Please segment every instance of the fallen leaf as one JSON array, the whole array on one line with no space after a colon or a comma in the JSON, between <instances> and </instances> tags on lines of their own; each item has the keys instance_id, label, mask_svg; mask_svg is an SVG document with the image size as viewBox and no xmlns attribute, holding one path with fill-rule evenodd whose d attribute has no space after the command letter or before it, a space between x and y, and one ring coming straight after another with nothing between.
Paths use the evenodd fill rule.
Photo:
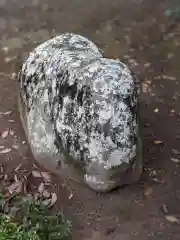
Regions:
<instances>
[{"instance_id":1,"label":"fallen leaf","mask_svg":"<svg viewBox=\"0 0 180 240\"><path fill-rule=\"evenodd\" d=\"M156 140L155 139L154 144L158 145L163 143L164 142L160 140Z\"/></svg>"},{"instance_id":2,"label":"fallen leaf","mask_svg":"<svg viewBox=\"0 0 180 240\"><path fill-rule=\"evenodd\" d=\"M8 175L6 173L4 176L4 180L7 181L8 179Z\"/></svg>"},{"instance_id":3,"label":"fallen leaf","mask_svg":"<svg viewBox=\"0 0 180 240\"><path fill-rule=\"evenodd\" d=\"M150 187L148 188L144 191L144 195L147 196L148 196L152 195L153 191L154 190Z\"/></svg>"},{"instance_id":4,"label":"fallen leaf","mask_svg":"<svg viewBox=\"0 0 180 240\"><path fill-rule=\"evenodd\" d=\"M4 173L4 169L2 165L0 165L0 172L1 174Z\"/></svg>"},{"instance_id":5,"label":"fallen leaf","mask_svg":"<svg viewBox=\"0 0 180 240\"><path fill-rule=\"evenodd\" d=\"M10 210L10 214L12 217L16 217L18 212L19 212L20 208L15 206L13 206Z\"/></svg>"},{"instance_id":6,"label":"fallen leaf","mask_svg":"<svg viewBox=\"0 0 180 240\"><path fill-rule=\"evenodd\" d=\"M19 164L15 169L14 171L17 172L19 169L20 171L20 169L22 166L22 164Z\"/></svg>"},{"instance_id":7,"label":"fallen leaf","mask_svg":"<svg viewBox=\"0 0 180 240\"><path fill-rule=\"evenodd\" d=\"M164 204L163 203L162 208L163 212L167 214L168 213L168 209L166 205Z\"/></svg>"},{"instance_id":8,"label":"fallen leaf","mask_svg":"<svg viewBox=\"0 0 180 240\"><path fill-rule=\"evenodd\" d=\"M50 177L49 173L45 172L41 172L41 174L45 181L46 179L47 182L51 181L51 175Z\"/></svg>"},{"instance_id":9,"label":"fallen leaf","mask_svg":"<svg viewBox=\"0 0 180 240\"><path fill-rule=\"evenodd\" d=\"M51 201L50 206L51 207L55 204L57 200L57 196L56 193L52 193L51 197Z\"/></svg>"},{"instance_id":10,"label":"fallen leaf","mask_svg":"<svg viewBox=\"0 0 180 240\"><path fill-rule=\"evenodd\" d=\"M14 149L18 149L18 145L12 145L13 150Z\"/></svg>"},{"instance_id":11,"label":"fallen leaf","mask_svg":"<svg viewBox=\"0 0 180 240\"><path fill-rule=\"evenodd\" d=\"M152 178L152 181L159 183L164 183L162 181L157 178Z\"/></svg>"},{"instance_id":12,"label":"fallen leaf","mask_svg":"<svg viewBox=\"0 0 180 240\"><path fill-rule=\"evenodd\" d=\"M50 193L46 190L44 190L42 195L44 196L42 197L49 198L50 197Z\"/></svg>"},{"instance_id":13,"label":"fallen leaf","mask_svg":"<svg viewBox=\"0 0 180 240\"><path fill-rule=\"evenodd\" d=\"M15 173L14 178L15 182L18 182L19 181L16 174Z\"/></svg>"},{"instance_id":14,"label":"fallen leaf","mask_svg":"<svg viewBox=\"0 0 180 240\"><path fill-rule=\"evenodd\" d=\"M70 194L68 198L69 200L72 199L73 195L73 193L70 193Z\"/></svg>"},{"instance_id":15,"label":"fallen leaf","mask_svg":"<svg viewBox=\"0 0 180 240\"><path fill-rule=\"evenodd\" d=\"M15 133L13 130L10 130L9 132L12 137Z\"/></svg>"},{"instance_id":16,"label":"fallen leaf","mask_svg":"<svg viewBox=\"0 0 180 240\"><path fill-rule=\"evenodd\" d=\"M23 185L23 191L26 195L28 193L26 181Z\"/></svg>"},{"instance_id":17,"label":"fallen leaf","mask_svg":"<svg viewBox=\"0 0 180 240\"><path fill-rule=\"evenodd\" d=\"M9 115L13 112L12 111L8 111L3 113L5 115Z\"/></svg>"},{"instance_id":18,"label":"fallen leaf","mask_svg":"<svg viewBox=\"0 0 180 240\"><path fill-rule=\"evenodd\" d=\"M5 45L2 49L6 54L9 50L10 49L6 46Z\"/></svg>"},{"instance_id":19,"label":"fallen leaf","mask_svg":"<svg viewBox=\"0 0 180 240\"><path fill-rule=\"evenodd\" d=\"M159 109L157 108L153 110L155 111L153 112L158 113L159 111Z\"/></svg>"},{"instance_id":20,"label":"fallen leaf","mask_svg":"<svg viewBox=\"0 0 180 240\"><path fill-rule=\"evenodd\" d=\"M180 153L178 150L174 149L172 149L172 153L175 154L179 155Z\"/></svg>"},{"instance_id":21,"label":"fallen leaf","mask_svg":"<svg viewBox=\"0 0 180 240\"><path fill-rule=\"evenodd\" d=\"M5 63L9 63L17 58L15 57L17 56L13 56L9 57L6 57L5 59Z\"/></svg>"},{"instance_id":22,"label":"fallen leaf","mask_svg":"<svg viewBox=\"0 0 180 240\"><path fill-rule=\"evenodd\" d=\"M17 77L17 75L14 71L11 75L12 80L13 79L16 79Z\"/></svg>"},{"instance_id":23,"label":"fallen leaf","mask_svg":"<svg viewBox=\"0 0 180 240\"><path fill-rule=\"evenodd\" d=\"M9 148L7 148L0 151L1 154L5 154L11 152L11 149Z\"/></svg>"},{"instance_id":24,"label":"fallen leaf","mask_svg":"<svg viewBox=\"0 0 180 240\"><path fill-rule=\"evenodd\" d=\"M42 176L40 172L35 170L34 171L33 169L32 174L35 178L42 178Z\"/></svg>"},{"instance_id":25,"label":"fallen leaf","mask_svg":"<svg viewBox=\"0 0 180 240\"><path fill-rule=\"evenodd\" d=\"M10 194L13 194L14 192L19 193L22 191L22 183L23 182L20 181L16 182L12 184L8 187L8 190Z\"/></svg>"},{"instance_id":26,"label":"fallen leaf","mask_svg":"<svg viewBox=\"0 0 180 240\"><path fill-rule=\"evenodd\" d=\"M1 138L4 139L8 136L9 132L9 130L5 130L1 135Z\"/></svg>"},{"instance_id":27,"label":"fallen leaf","mask_svg":"<svg viewBox=\"0 0 180 240\"><path fill-rule=\"evenodd\" d=\"M92 237L85 240L100 240L104 239L104 236L102 236L102 233L95 231L94 233L93 231Z\"/></svg>"},{"instance_id":28,"label":"fallen leaf","mask_svg":"<svg viewBox=\"0 0 180 240\"><path fill-rule=\"evenodd\" d=\"M175 163L179 163L180 161L179 159L175 158L173 158L169 159Z\"/></svg>"},{"instance_id":29,"label":"fallen leaf","mask_svg":"<svg viewBox=\"0 0 180 240\"><path fill-rule=\"evenodd\" d=\"M149 68L151 65L152 64L148 62L144 64L144 68Z\"/></svg>"},{"instance_id":30,"label":"fallen leaf","mask_svg":"<svg viewBox=\"0 0 180 240\"><path fill-rule=\"evenodd\" d=\"M178 223L179 224L180 223L179 219L178 219L174 216L170 215L166 215L168 216L165 216L166 220L172 223Z\"/></svg>"},{"instance_id":31,"label":"fallen leaf","mask_svg":"<svg viewBox=\"0 0 180 240\"><path fill-rule=\"evenodd\" d=\"M145 83L142 84L142 89L143 93L147 93L149 88L149 86Z\"/></svg>"},{"instance_id":32,"label":"fallen leaf","mask_svg":"<svg viewBox=\"0 0 180 240\"><path fill-rule=\"evenodd\" d=\"M39 193L42 194L44 192L45 188L44 184L42 183L41 183L38 188Z\"/></svg>"},{"instance_id":33,"label":"fallen leaf","mask_svg":"<svg viewBox=\"0 0 180 240\"><path fill-rule=\"evenodd\" d=\"M35 201L36 200L40 199L40 194L39 193L35 193L34 196Z\"/></svg>"},{"instance_id":34,"label":"fallen leaf","mask_svg":"<svg viewBox=\"0 0 180 240\"><path fill-rule=\"evenodd\" d=\"M10 122L14 123L15 121L11 119L7 121Z\"/></svg>"},{"instance_id":35,"label":"fallen leaf","mask_svg":"<svg viewBox=\"0 0 180 240\"><path fill-rule=\"evenodd\" d=\"M51 199L47 199L43 201L43 203L45 206L49 206L51 202Z\"/></svg>"}]
</instances>

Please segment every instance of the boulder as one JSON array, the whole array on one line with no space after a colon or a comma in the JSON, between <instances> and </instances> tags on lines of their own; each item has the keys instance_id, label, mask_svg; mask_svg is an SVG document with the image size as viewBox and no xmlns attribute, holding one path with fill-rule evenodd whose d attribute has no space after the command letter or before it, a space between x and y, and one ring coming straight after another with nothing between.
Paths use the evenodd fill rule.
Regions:
<instances>
[{"instance_id":1,"label":"boulder","mask_svg":"<svg viewBox=\"0 0 180 240\"><path fill-rule=\"evenodd\" d=\"M86 38L79 35L69 33L65 33L41 44L32 52L24 63L19 73L20 92L19 99L19 107L21 119L25 130L30 147L36 161L48 169L59 174L63 177L77 181L84 182L95 191L106 192L122 185L129 184L137 181L141 175L142 167L142 161L141 144L139 128L139 103L140 85L138 79L130 70L127 66L118 60L105 58L100 50L90 41Z\"/></svg>"}]
</instances>

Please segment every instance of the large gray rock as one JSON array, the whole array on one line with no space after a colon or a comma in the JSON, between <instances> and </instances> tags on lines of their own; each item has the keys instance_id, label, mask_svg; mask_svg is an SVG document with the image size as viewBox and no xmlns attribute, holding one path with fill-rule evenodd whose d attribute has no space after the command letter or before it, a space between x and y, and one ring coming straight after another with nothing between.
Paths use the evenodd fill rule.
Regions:
<instances>
[{"instance_id":1,"label":"large gray rock","mask_svg":"<svg viewBox=\"0 0 180 240\"><path fill-rule=\"evenodd\" d=\"M67 33L56 37L38 46L29 56L23 65L19 74L20 88L20 95L19 102L21 117L31 149L36 160L50 170L58 172L62 176L84 182L93 189L97 191L108 191L119 186L137 181L140 176L142 167L139 134L138 107L139 87L139 83L137 79L131 72L126 65L117 60L104 58L99 49L91 42L87 39L81 36Z\"/></svg>"}]
</instances>

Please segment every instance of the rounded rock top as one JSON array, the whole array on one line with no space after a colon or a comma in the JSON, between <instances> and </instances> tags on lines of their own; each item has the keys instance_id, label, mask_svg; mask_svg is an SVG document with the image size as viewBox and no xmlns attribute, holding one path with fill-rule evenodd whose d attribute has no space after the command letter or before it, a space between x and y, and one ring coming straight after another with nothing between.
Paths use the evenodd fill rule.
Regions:
<instances>
[{"instance_id":1,"label":"rounded rock top","mask_svg":"<svg viewBox=\"0 0 180 240\"><path fill-rule=\"evenodd\" d=\"M53 156L50 161L55 161L54 155L64 163L67 157L73 162L81 167L84 173L84 181L90 186L95 189L105 188L106 189L116 187L123 172L128 170L136 160L137 151L138 127L138 111L139 81L126 65L118 60L104 58L101 51L90 41L86 38L72 33L66 33L49 40L36 48L29 56L23 65L19 76L22 100L23 103L26 108L27 133L30 144L36 159L41 158L39 155L46 156ZM66 165L68 169L68 163Z\"/></svg>"}]
</instances>

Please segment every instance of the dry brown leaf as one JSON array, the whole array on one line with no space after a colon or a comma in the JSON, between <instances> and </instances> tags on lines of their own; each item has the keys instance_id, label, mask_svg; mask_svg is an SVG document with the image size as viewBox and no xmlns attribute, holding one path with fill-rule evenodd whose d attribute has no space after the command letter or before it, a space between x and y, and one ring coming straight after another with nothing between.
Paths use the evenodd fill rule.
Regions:
<instances>
[{"instance_id":1,"label":"dry brown leaf","mask_svg":"<svg viewBox=\"0 0 180 240\"><path fill-rule=\"evenodd\" d=\"M148 91L149 86L145 83L142 84L142 89L143 93L147 93Z\"/></svg>"},{"instance_id":2,"label":"dry brown leaf","mask_svg":"<svg viewBox=\"0 0 180 240\"><path fill-rule=\"evenodd\" d=\"M40 199L40 197L41 197L39 193L35 193L34 196L35 201L36 200Z\"/></svg>"},{"instance_id":3,"label":"dry brown leaf","mask_svg":"<svg viewBox=\"0 0 180 240\"><path fill-rule=\"evenodd\" d=\"M160 140L156 140L155 139L154 144L158 145L163 143L164 142Z\"/></svg>"},{"instance_id":4,"label":"dry brown leaf","mask_svg":"<svg viewBox=\"0 0 180 240\"><path fill-rule=\"evenodd\" d=\"M11 119L9 119L8 122L14 123L15 121Z\"/></svg>"},{"instance_id":5,"label":"dry brown leaf","mask_svg":"<svg viewBox=\"0 0 180 240\"><path fill-rule=\"evenodd\" d=\"M38 188L39 193L42 194L44 192L45 188L44 184L42 183L41 183Z\"/></svg>"},{"instance_id":6,"label":"dry brown leaf","mask_svg":"<svg viewBox=\"0 0 180 240\"><path fill-rule=\"evenodd\" d=\"M73 195L73 193L71 192L68 198L69 200L72 199Z\"/></svg>"},{"instance_id":7,"label":"dry brown leaf","mask_svg":"<svg viewBox=\"0 0 180 240\"><path fill-rule=\"evenodd\" d=\"M17 172L19 169L20 171L20 169L22 166L22 164L19 164L15 169L14 171Z\"/></svg>"},{"instance_id":8,"label":"dry brown leaf","mask_svg":"<svg viewBox=\"0 0 180 240\"><path fill-rule=\"evenodd\" d=\"M27 184L25 182L23 185L23 191L26 195L28 193Z\"/></svg>"},{"instance_id":9,"label":"dry brown leaf","mask_svg":"<svg viewBox=\"0 0 180 240\"><path fill-rule=\"evenodd\" d=\"M9 130L5 130L1 135L1 138L4 139L8 136L9 132Z\"/></svg>"},{"instance_id":10,"label":"dry brown leaf","mask_svg":"<svg viewBox=\"0 0 180 240\"><path fill-rule=\"evenodd\" d=\"M18 182L19 181L16 174L15 173L14 178L15 182Z\"/></svg>"},{"instance_id":11,"label":"dry brown leaf","mask_svg":"<svg viewBox=\"0 0 180 240\"><path fill-rule=\"evenodd\" d=\"M12 147L12 148L17 150L19 148L18 145L13 144Z\"/></svg>"},{"instance_id":12,"label":"dry brown leaf","mask_svg":"<svg viewBox=\"0 0 180 240\"><path fill-rule=\"evenodd\" d=\"M43 203L45 206L49 206L51 203L51 199L47 199L43 201Z\"/></svg>"},{"instance_id":13,"label":"dry brown leaf","mask_svg":"<svg viewBox=\"0 0 180 240\"><path fill-rule=\"evenodd\" d=\"M21 181L17 181L19 182L16 182L12 184L8 187L8 190L10 194L13 194L14 192L19 193L22 191L22 187L23 185Z\"/></svg>"},{"instance_id":14,"label":"dry brown leaf","mask_svg":"<svg viewBox=\"0 0 180 240\"><path fill-rule=\"evenodd\" d=\"M37 178L43 178L45 181L50 182L51 180L51 175L50 177L49 173L45 172L41 172L36 170L33 170L32 173L33 176Z\"/></svg>"},{"instance_id":15,"label":"dry brown leaf","mask_svg":"<svg viewBox=\"0 0 180 240\"><path fill-rule=\"evenodd\" d=\"M43 195L42 193L43 197L48 198L50 197L50 193L46 190L44 190Z\"/></svg>"},{"instance_id":16,"label":"dry brown leaf","mask_svg":"<svg viewBox=\"0 0 180 240\"><path fill-rule=\"evenodd\" d=\"M92 237L85 240L100 240L104 239L104 235L103 237L102 233L95 231L92 233Z\"/></svg>"},{"instance_id":17,"label":"dry brown leaf","mask_svg":"<svg viewBox=\"0 0 180 240\"><path fill-rule=\"evenodd\" d=\"M51 197L51 201L50 206L52 207L57 201L57 197L56 193L52 193Z\"/></svg>"},{"instance_id":18,"label":"dry brown leaf","mask_svg":"<svg viewBox=\"0 0 180 240\"><path fill-rule=\"evenodd\" d=\"M12 130L9 131L9 132L11 136L14 136L15 132Z\"/></svg>"},{"instance_id":19,"label":"dry brown leaf","mask_svg":"<svg viewBox=\"0 0 180 240\"><path fill-rule=\"evenodd\" d=\"M42 178L42 176L40 172L35 170L34 171L33 169L32 174L35 178Z\"/></svg>"},{"instance_id":20,"label":"dry brown leaf","mask_svg":"<svg viewBox=\"0 0 180 240\"><path fill-rule=\"evenodd\" d=\"M9 115L13 112L12 111L8 111L3 113L5 115Z\"/></svg>"},{"instance_id":21,"label":"dry brown leaf","mask_svg":"<svg viewBox=\"0 0 180 240\"><path fill-rule=\"evenodd\" d=\"M178 219L174 216L170 215L166 215L168 216L165 216L166 220L172 223L178 223L179 224L180 223L179 219Z\"/></svg>"},{"instance_id":22,"label":"dry brown leaf","mask_svg":"<svg viewBox=\"0 0 180 240\"><path fill-rule=\"evenodd\" d=\"M158 113L159 111L159 109L157 108L153 110L155 111L153 112Z\"/></svg>"},{"instance_id":23,"label":"dry brown leaf","mask_svg":"<svg viewBox=\"0 0 180 240\"><path fill-rule=\"evenodd\" d=\"M159 183L163 183L163 181L157 178L152 178L152 181Z\"/></svg>"},{"instance_id":24,"label":"dry brown leaf","mask_svg":"<svg viewBox=\"0 0 180 240\"><path fill-rule=\"evenodd\" d=\"M41 172L41 174L44 180L48 182L51 181L51 177L49 173L45 172Z\"/></svg>"},{"instance_id":25,"label":"dry brown leaf","mask_svg":"<svg viewBox=\"0 0 180 240\"><path fill-rule=\"evenodd\" d=\"M2 49L6 54L9 50L10 49L6 46L5 45Z\"/></svg>"},{"instance_id":26,"label":"dry brown leaf","mask_svg":"<svg viewBox=\"0 0 180 240\"><path fill-rule=\"evenodd\" d=\"M9 148L7 148L0 151L1 154L5 154L11 152L11 149Z\"/></svg>"},{"instance_id":27,"label":"dry brown leaf","mask_svg":"<svg viewBox=\"0 0 180 240\"><path fill-rule=\"evenodd\" d=\"M166 205L164 204L163 203L162 208L163 212L167 214L168 213L168 209Z\"/></svg>"},{"instance_id":28,"label":"dry brown leaf","mask_svg":"<svg viewBox=\"0 0 180 240\"><path fill-rule=\"evenodd\" d=\"M7 181L8 179L8 175L6 173L4 176L4 180Z\"/></svg>"},{"instance_id":29,"label":"dry brown leaf","mask_svg":"<svg viewBox=\"0 0 180 240\"><path fill-rule=\"evenodd\" d=\"M150 187L147 187L149 188L145 189L144 194L147 198L149 196L152 195L153 191L154 190Z\"/></svg>"},{"instance_id":30,"label":"dry brown leaf","mask_svg":"<svg viewBox=\"0 0 180 240\"><path fill-rule=\"evenodd\" d=\"M179 163L180 161L179 159L175 158L173 158L169 159L175 163Z\"/></svg>"},{"instance_id":31,"label":"dry brown leaf","mask_svg":"<svg viewBox=\"0 0 180 240\"><path fill-rule=\"evenodd\" d=\"M17 75L14 71L11 75L11 78L15 80L17 77Z\"/></svg>"},{"instance_id":32,"label":"dry brown leaf","mask_svg":"<svg viewBox=\"0 0 180 240\"><path fill-rule=\"evenodd\" d=\"M0 166L0 172L1 174L4 173L4 168L1 164Z\"/></svg>"},{"instance_id":33,"label":"dry brown leaf","mask_svg":"<svg viewBox=\"0 0 180 240\"><path fill-rule=\"evenodd\" d=\"M178 150L174 149L172 149L172 153L178 155L180 154L180 152Z\"/></svg>"}]
</instances>

